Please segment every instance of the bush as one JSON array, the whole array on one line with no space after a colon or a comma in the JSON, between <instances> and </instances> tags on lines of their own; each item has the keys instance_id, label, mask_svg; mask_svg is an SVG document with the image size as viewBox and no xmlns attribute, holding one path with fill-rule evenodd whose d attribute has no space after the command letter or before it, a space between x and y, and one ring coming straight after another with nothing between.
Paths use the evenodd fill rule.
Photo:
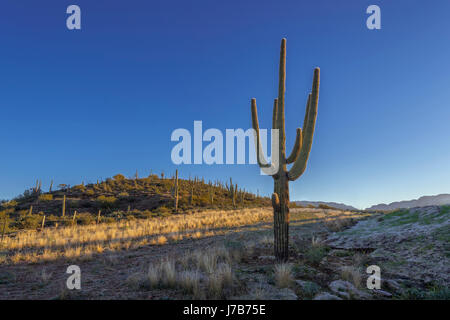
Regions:
<instances>
[{"instance_id":1,"label":"bush","mask_svg":"<svg viewBox=\"0 0 450 320\"><path fill-rule=\"evenodd\" d=\"M80 184L81 185L77 185L73 187L73 190L76 191L80 191L82 192L86 189L84 185Z\"/></svg>"},{"instance_id":2,"label":"bush","mask_svg":"<svg viewBox=\"0 0 450 320\"><path fill-rule=\"evenodd\" d=\"M21 229L36 229L41 225L43 217L39 215L27 215L29 216L21 217L17 223L17 227Z\"/></svg>"},{"instance_id":3,"label":"bush","mask_svg":"<svg viewBox=\"0 0 450 320\"><path fill-rule=\"evenodd\" d=\"M115 197L111 196L107 197L109 196L100 195L102 196L97 197L97 201L104 207L110 207L118 200Z\"/></svg>"},{"instance_id":4,"label":"bush","mask_svg":"<svg viewBox=\"0 0 450 320\"><path fill-rule=\"evenodd\" d=\"M3 203L3 207L8 208L16 207L18 203L16 202L18 201L13 200Z\"/></svg>"},{"instance_id":5,"label":"bush","mask_svg":"<svg viewBox=\"0 0 450 320\"><path fill-rule=\"evenodd\" d=\"M172 210L164 206L162 206L157 209L158 216L159 215L164 217L165 216L169 216L172 212Z\"/></svg>"},{"instance_id":6,"label":"bush","mask_svg":"<svg viewBox=\"0 0 450 320\"><path fill-rule=\"evenodd\" d=\"M81 214L77 214L76 218L77 224L84 225L94 224L96 222L96 218L95 218L89 213L79 213Z\"/></svg>"},{"instance_id":7,"label":"bush","mask_svg":"<svg viewBox=\"0 0 450 320\"><path fill-rule=\"evenodd\" d=\"M319 204L318 208L323 209L334 209L334 208L328 205L324 204Z\"/></svg>"},{"instance_id":8,"label":"bush","mask_svg":"<svg viewBox=\"0 0 450 320\"><path fill-rule=\"evenodd\" d=\"M120 174L116 174L118 175L113 176L114 180L117 181L124 181L126 179L124 175Z\"/></svg>"},{"instance_id":9,"label":"bush","mask_svg":"<svg viewBox=\"0 0 450 320\"><path fill-rule=\"evenodd\" d=\"M42 194L39 196L39 200L42 201L49 201L53 200L53 195L51 194Z\"/></svg>"},{"instance_id":10,"label":"bush","mask_svg":"<svg viewBox=\"0 0 450 320\"><path fill-rule=\"evenodd\" d=\"M95 193L96 192L92 189L87 189L85 192L85 194L89 196L93 196Z\"/></svg>"},{"instance_id":11,"label":"bush","mask_svg":"<svg viewBox=\"0 0 450 320\"><path fill-rule=\"evenodd\" d=\"M120 192L122 193L119 193L118 197L121 198L125 198L129 197L129 193L125 192Z\"/></svg>"}]
</instances>

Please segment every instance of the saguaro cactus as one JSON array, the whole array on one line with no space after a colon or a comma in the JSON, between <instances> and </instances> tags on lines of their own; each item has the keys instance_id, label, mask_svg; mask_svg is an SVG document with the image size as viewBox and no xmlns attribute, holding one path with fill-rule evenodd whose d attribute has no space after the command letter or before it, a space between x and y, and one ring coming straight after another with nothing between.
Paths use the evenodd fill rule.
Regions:
<instances>
[{"instance_id":1,"label":"saguaro cactus","mask_svg":"<svg viewBox=\"0 0 450 320\"><path fill-rule=\"evenodd\" d=\"M320 72L320 68L315 68L311 93L309 93L306 106L306 111L303 125L303 129L297 128L295 145L290 155L286 158L285 135L285 115L284 106L286 67L286 39L282 39L281 44L279 72L279 80L278 97L274 102L272 122L272 129L278 129L278 159L279 163L277 172L272 174L274 181L274 192L272 196L272 204L274 211L274 245L275 257L280 261L286 261L288 257L289 221L289 181L293 181L300 177L305 171L312 144L317 114L319 92ZM252 123L256 134L257 144L257 156L258 164L263 168L271 167L265 160L261 147L256 101L253 97L251 101ZM287 170L287 164L293 164L290 170Z\"/></svg>"},{"instance_id":2,"label":"saguaro cactus","mask_svg":"<svg viewBox=\"0 0 450 320\"><path fill-rule=\"evenodd\" d=\"M63 196L62 211L62 217L66 216L65 215L66 209L66 195Z\"/></svg>"},{"instance_id":3,"label":"saguaro cactus","mask_svg":"<svg viewBox=\"0 0 450 320\"><path fill-rule=\"evenodd\" d=\"M194 197L194 183L191 184L190 192L190 196L189 201L190 205L193 205Z\"/></svg>"},{"instance_id":4,"label":"saguaro cactus","mask_svg":"<svg viewBox=\"0 0 450 320\"><path fill-rule=\"evenodd\" d=\"M175 175L174 192L174 204L175 210L177 213L178 209L179 195L178 178L178 171L177 169Z\"/></svg>"}]
</instances>

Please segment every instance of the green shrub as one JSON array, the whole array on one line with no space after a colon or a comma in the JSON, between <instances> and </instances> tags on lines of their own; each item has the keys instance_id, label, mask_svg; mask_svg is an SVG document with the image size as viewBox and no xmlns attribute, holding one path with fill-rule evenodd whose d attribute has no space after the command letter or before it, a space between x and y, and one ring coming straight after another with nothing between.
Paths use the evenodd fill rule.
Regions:
<instances>
[{"instance_id":1,"label":"green shrub","mask_svg":"<svg viewBox=\"0 0 450 320\"><path fill-rule=\"evenodd\" d=\"M329 248L325 246L312 246L306 251L305 256L306 260L312 264L317 265L318 265L327 254L329 250Z\"/></svg>"},{"instance_id":2,"label":"green shrub","mask_svg":"<svg viewBox=\"0 0 450 320\"><path fill-rule=\"evenodd\" d=\"M122 181L126 180L125 176L121 174L116 174L118 175L113 176L114 180L117 181Z\"/></svg>"},{"instance_id":3,"label":"green shrub","mask_svg":"<svg viewBox=\"0 0 450 320\"><path fill-rule=\"evenodd\" d=\"M16 202L18 201L13 200L3 203L3 207L8 208L16 207L18 203Z\"/></svg>"},{"instance_id":4,"label":"green shrub","mask_svg":"<svg viewBox=\"0 0 450 320\"><path fill-rule=\"evenodd\" d=\"M53 200L53 195L51 194L42 194L39 196L39 200L42 201L49 201Z\"/></svg>"},{"instance_id":5,"label":"green shrub","mask_svg":"<svg viewBox=\"0 0 450 320\"><path fill-rule=\"evenodd\" d=\"M86 212L87 213L81 213L77 214L76 218L77 224L84 225L94 224L96 222L96 218L91 214Z\"/></svg>"},{"instance_id":6,"label":"green shrub","mask_svg":"<svg viewBox=\"0 0 450 320\"><path fill-rule=\"evenodd\" d=\"M125 192L120 192L122 193L119 193L118 197L121 198L125 198L129 197L129 193Z\"/></svg>"},{"instance_id":7,"label":"green shrub","mask_svg":"<svg viewBox=\"0 0 450 320\"><path fill-rule=\"evenodd\" d=\"M97 196L97 201L104 207L111 207L117 200L118 199L112 196L106 196L102 195L98 197Z\"/></svg>"},{"instance_id":8,"label":"green shrub","mask_svg":"<svg viewBox=\"0 0 450 320\"><path fill-rule=\"evenodd\" d=\"M42 221L43 217L39 215L36 215L32 214L34 215L29 215L19 218L19 219L16 224L17 228L22 229L36 229L41 226Z\"/></svg>"},{"instance_id":9,"label":"green shrub","mask_svg":"<svg viewBox=\"0 0 450 320\"><path fill-rule=\"evenodd\" d=\"M318 208L323 209L334 209L334 208L328 205L324 204L319 204Z\"/></svg>"},{"instance_id":10,"label":"green shrub","mask_svg":"<svg viewBox=\"0 0 450 320\"><path fill-rule=\"evenodd\" d=\"M86 188L84 185L80 184L81 185L77 185L72 188L74 191L79 191L83 192Z\"/></svg>"}]
</instances>

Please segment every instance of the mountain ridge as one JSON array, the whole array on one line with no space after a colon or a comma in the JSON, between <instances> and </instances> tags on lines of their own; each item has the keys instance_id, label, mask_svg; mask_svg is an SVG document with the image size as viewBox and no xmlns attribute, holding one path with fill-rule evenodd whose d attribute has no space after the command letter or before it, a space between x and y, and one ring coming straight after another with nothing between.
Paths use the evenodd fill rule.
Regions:
<instances>
[{"instance_id":1,"label":"mountain ridge","mask_svg":"<svg viewBox=\"0 0 450 320\"><path fill-rule=\"evenodd\" d=\"M360 211L360 210L352 206L344 204L344 203L329 202L323 201L293 201L298 205L305 206L312 205L316 207L318 207L320 205L325 205L338 209L356 211Z\"/></svg>"},{"instance_id":2,"label":"mountain ridge","mask_svg":"<svg viewBox=\"0 0 450 320\"><path fill-rule=\"evenodd\" d=\"M450 194L440 194L436 195L428 196L423 196L416 199L409 200L397 201L387 204L383 203L371 206L364 210L379 210L386 211L400 209L407 209L415 207L421 207L435 205L441 206L442 205L450 205Z\"/></svg>"}]
</instances>

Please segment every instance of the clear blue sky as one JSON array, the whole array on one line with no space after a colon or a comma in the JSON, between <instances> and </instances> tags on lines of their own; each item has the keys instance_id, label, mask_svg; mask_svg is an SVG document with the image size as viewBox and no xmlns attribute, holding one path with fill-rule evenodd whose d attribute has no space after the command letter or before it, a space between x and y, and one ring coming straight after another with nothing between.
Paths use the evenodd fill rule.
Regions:
<instances>
[{"instance_id":1,"label":"clear blue sky","mask_svg":"<svg viewBox=\"0 0 450 320\"><path fill-rule=\"evenodd\" d=\"M50 182L76 184L108 177L120 172L131 176L137 168L141 175L163 171L170 175L177 167L171 163L170 152L175 143L170 141L171 132L177 128L192 129L194 120L202 120L204 128L247 128L251 127L250 98L257 98L261 128L270 126L272 102L277 92L277 71L280 38L287 37L287 79L286 112L287 148L291 148L295 139L295 128L303 122L305 100L311 85L313 67L321 67L321 89L316 133L307 170L301 178L291 184L291 200L317 200L343 202L359 207L441 193L450 193L450 4L449 0L345 1L265 1L259 0L243 1L181 0L163 1L49 0L31 1L2 0L0 4L0 104L1 116L0 199L12 198L42 179L45 190ZM182 176L196 175L224 180L231 176L242 187L265 194L272 193L273 182L270 177L260 175L257 165L184 165L179 168ZM82 31L69 31L66 27L66 7L71 4L80 5L82 12ZM366 29L366 9L371 3L381 6L382 30Z\"/></svg>"}]
</instances>

